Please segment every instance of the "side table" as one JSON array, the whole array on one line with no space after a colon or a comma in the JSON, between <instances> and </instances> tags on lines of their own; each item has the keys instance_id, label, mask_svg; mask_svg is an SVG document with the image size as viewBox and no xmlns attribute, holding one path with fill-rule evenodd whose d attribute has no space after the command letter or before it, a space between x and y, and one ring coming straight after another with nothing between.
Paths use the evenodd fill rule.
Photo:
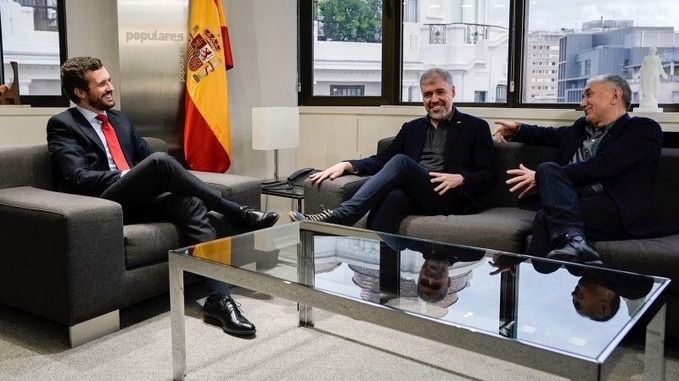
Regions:
<instances>
[{"instance_id":1,"label":"side table","mask_svg":"<svg viewBox=\"0 0 679 381\"><path fill-rule=\"evenodd\" d=\"M288 182L284 183L262 184L261 191L262 194L287 198L297 200L297 211L302 211L302 202L304 198L304 187L301 185L293 185Z\"/></svg>"}]
</instances>

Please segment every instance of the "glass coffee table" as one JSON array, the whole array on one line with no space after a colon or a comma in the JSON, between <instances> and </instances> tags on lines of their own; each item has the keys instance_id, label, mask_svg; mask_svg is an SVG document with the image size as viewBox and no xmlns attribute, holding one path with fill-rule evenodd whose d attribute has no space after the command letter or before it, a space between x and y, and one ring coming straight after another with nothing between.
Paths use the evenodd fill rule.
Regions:
<instances>
[{"instance_id":1,"label":"glass coffee table","mask_svg":"<svg viewBox=\"0 0 679 381\"><path fill-rule=\"evenodd\" d=\"M187 271L267 294L299 302L299 326L313 326L313 307L376 324L576 380L598 380L603 378L603 364L627 333L637 324L646 324L645 379L664 379L665 293L669 279L529 257L479 248L461 246L323 223L301 222L283 225L170 251L169 256L173 365L174 379L184 379L186 372L183 271Z\"/></svg>"}]
</instances>

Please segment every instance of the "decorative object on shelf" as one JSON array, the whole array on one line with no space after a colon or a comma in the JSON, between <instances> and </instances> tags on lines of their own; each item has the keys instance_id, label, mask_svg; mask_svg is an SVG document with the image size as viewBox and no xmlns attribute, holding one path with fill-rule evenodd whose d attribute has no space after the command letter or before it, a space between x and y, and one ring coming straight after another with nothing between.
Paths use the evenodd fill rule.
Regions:
<instances>
[{"instance_id":1,"label":"decorative object on shelf","mask_svg":"<svg viewBox=\"0 0 679 381\"><path fill-rule=\"evenodd\" d=\"M662 66L662 62L660 58L657 54L657 49L654 47L650 47L648 55L644 57L640 70L641 100L639 107L634 109L635 112L661 112L664 110L658 107L657 95L661 86L659 75L666 79L669 78Z\"/></svg>"},{"instance_id":2,"label":"decorative object on shelf","mask_svg":"<svg viewBox=\"0 0 679 381\"><path fill-rule=\"evenodd\" d=\"M22 103L20 101L18 71L18 66L16 61L11 61L10 64L12 68L13 72L13 79L12 83L9 87L5 84L0 84L0 105L19 105Z\"/></svg>"},{"instance_id":3,"label":"decorative object on shelf","mask_svg":"<svg viewBox=\"0 0 679 381\"><path fill-rule=\"evenodd\" d=\"M278 149L291 148L295 148L299 146L299 114L298 107L256 107L252 108L252 148L255 150L274 150L274 180L278 180Z\"/></svg>"}]
</instances>

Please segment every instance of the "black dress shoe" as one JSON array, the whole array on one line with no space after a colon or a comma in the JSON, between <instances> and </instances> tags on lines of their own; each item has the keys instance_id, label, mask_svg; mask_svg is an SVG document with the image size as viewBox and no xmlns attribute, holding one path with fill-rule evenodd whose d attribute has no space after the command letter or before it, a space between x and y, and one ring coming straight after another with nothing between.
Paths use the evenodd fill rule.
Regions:
<instances>
[{"instance_id":1,"label":"black dress shoe","mask_svg":"<svg viewBox=\"0 0 679 381\"><path fill-rule=\"evenodd\" d=\"M552 251L547 254L547 258L558 260L589 264L592 265L603 265L599 255L593 248L589 246L584 238L578 234L567 234L561 247Z\"/></svg>"},{"instance_id":2,"label":"black dress shoe","mask_svg":"<svg viewBox=\"0 0 679 381\"><path fill-rule=\"evenodd\" d=\"M277 221L279 217L278 213L258 210L250 207L244 206L240 206L240 222L242 227L252 230L256 230L273 226Z\"/></svg>"},{"instance_id":3,"label":"black dress shoe","mask_svg":"<svg viewBox=\"0 0 679 381\"><path fill-rule=\"evenodd\" d=\"M241 310L236 302L230 296L222 297L209 295L203 307L204 322L213 325L220 326L224 332L235 335L254 335L256 332L256 328L248 319L244 317Z\"/></svg>"}]
</instances>

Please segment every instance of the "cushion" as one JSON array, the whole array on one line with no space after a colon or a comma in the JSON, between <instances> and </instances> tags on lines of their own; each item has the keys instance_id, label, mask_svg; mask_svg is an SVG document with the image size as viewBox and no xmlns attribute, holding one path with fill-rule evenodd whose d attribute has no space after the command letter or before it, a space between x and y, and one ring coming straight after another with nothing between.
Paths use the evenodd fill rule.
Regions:
<instances>
[{"instance_id":1,"label":"cushion","mask_svg":"<svg viewBox=\"0 0 679 381\"><path fill-rule=\"evenodd\" d=\"M261 181L255 177L228 174L196 171L190 171L204 182L218 188L224 197L241 205L245 205L257 208L260 208Z\"/></svg>"},{"instance_id":2,"label":"cushion","mask_svg":"<svg viewBox=\"0 0 679 381\"><path fill-rule=\"evenodd\" d=\"M399 233L404 235L441 241L456 244L467 245L497 250L520 253L525 251L524 242L525 236L530 233L535 212L516 208L503 208L489 209L477 214L465 215L409 216L401 223Z\"/></svg>"},{"instance_id":3,"label":"cushion","mask_svg":"<svg viewBox=\"0 0 679 381\"><path fill-rule=\"evenodd\" d=\"M673 279L679 279L679 234L662 237L646 239L596 242L594 245L605 263L614 268L639 273L667 277ZM672 282L669 289L674 293L679 293L679 282Z\"/></svg>"},{"instance_id":4,"label":"cushion","mask_svg":"<svg viewBox=\"0 0 679 381\"><path fill-rule=\"evenodd\" d=\"M181 244L179 233L175 225L167 222L155 222L151 223L133 224L123 226L125 257L125 265L128 270L156 263L167 261L169 250L179 248Z\"/></svg>"}]
</instances>

